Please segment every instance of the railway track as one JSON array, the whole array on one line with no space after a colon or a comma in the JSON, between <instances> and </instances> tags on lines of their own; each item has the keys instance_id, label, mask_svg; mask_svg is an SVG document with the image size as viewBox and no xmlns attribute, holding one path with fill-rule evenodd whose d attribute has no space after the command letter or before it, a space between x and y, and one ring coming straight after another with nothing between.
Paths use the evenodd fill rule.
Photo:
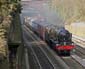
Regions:
<instances>
[{"instance_id":1,"label":"railway track","mask_svg":"<svg viewBox=\"0 0 85 69\"><path fill-rule=\"evenodd\" d=\"M48 58L44 53L39 47L39 46L36 45L38 44L33 45L35 44L31 44L29 45L32 45L27 47L28 51L28 56L29 56L28 60L29 58L29 63L30 69L54 69L54 67L52 63L50 62ZM25 43L28 45L29 43Z\"/></svg>"},{"instance_id":2,"label":"railway track","mask_svg":"<svg viewBox=\"0 0 85 69\"><path fill-rule=\"evenodd\" d=\"M75 44L76 45L75 52L72 52L70 57L68 57L64 58L66 57L62 58L71 69L76 69L74 68L80 69L85 69L85 59L84 61L85 57L85 49L83 48L79 45ZM71 64L69 64L70 62ZM68 61L69 61L69 62L68 63ZM73 62L74 63L72 63L72 62ZM79 68L77 68L77 67L78 67Z\"/></svg>"},{"instance_id":3,"label":"railway track","mask_svg":"<svg viewBox=\"0 0 85 69\"><path fill-rule=\"evenodd\" d=\"M31 31L32 29L28 28L28 26L24 25L24 30L26 32L29 37L28 38L30 38L33 42L35 38L36 41L40 41L41 40L35 36L33 31ZM28 33L28 32L30 32ZM29 34L30 33L30 34Z\"/></svg>"},{"instance_id":4,"label":"railway track","mask_svg":"<svg viewBox=\"0 0 85 69\"><path fill-rule=\"evenodd\" d=\"M37 46L39 46L39 47L44 53L46 55L50 62L52 62L52 65L54 65L54 69L62 69L63 68L63 69L69 69L69 67L63 61L61 61L62 63L61 64L59 60L61 60L61 59L58 59L59 57L57 56L57 54L54 53L53 55L53 52L48 51L52 49L48 49L48 47L47 47L48 45L46 43L45 44L39 43ZM41 40L40 38L33 34L33 33L31 33L31 36L33 38L33 40L35 40L36 41L37 40L37 41L40 41ZM28 32L29 30L32 30L28 28ZM51 58L51 61L50 61ZM56 55L54 56L54 55ZM27 26L28 27L28 26ZM39 45L40 45L40 46ZM35 49L36 50L36 49ZM55 56L56 56L56 57ZM56 59L57 59L57 60Z\"/></svg>"},{"instance_id":5,"label":"railway track","mask_svg":"<svg viewBox=\"0 0 85 69\"><path fill-rule=\"evenodd\" d=\"M81 49L77 47L75 50L75 52L73 54L75 53L76 54L82 58L83 59L85 59L85 50Z\"/></svg>"},{"instance_id":6,"label":"railway track","mask_svg":"<svg viewBox=\"0 0 85 69\"><path fill-rule=\"evenodd\" d=\"M50 62L48 58L40 48L36 46L32 46L33 49L38 59L40 64L42 67L42 69L54 69L54 67L52 63Z\"/></svg>"},{"instance_id":7,"label":"railway track","mask_svg":"<svg viewBox=\"0 0 85 69\"><path fill-rule=\"evenodd\" d=\"M75 49L84 55L85 55L85 49L78 45L77 44Z\"/></svg>"},{"instance_id":8,"label":"railway track","mask_svg":"<svg viewBox=\"0 0 85 69\"><path fill-rule=\"evenodd\" d=\"M29 42L26 43L28 46L29 44L32 46L29 46L27 48L28 49L28 56L29 56L29 66L30 66L30 69L54 69L54 67L45 54L43 53L43 51L38 47L37 44L35 45L34 44L30 44L30 41L33 42L34 40L33 37L31 37L31 34L30 35L28 35L28 33L26 33L28 36L25 35L25 41L28 41L28 38L29 38ZM24 31L27 32L26 29ZM30 38L28 36L30 36ZM27 38L28 37L28 38Z\"/></svg>"},{"instance_id":9,"label":"railway track","mask_svg":"<svg viewBox=\"0 0 85 69\"><path fill-rule=\"evenodd\" d=\"M83 59L85 59L85 55L78 50L77 50L72 54L76 53L75 54L79 56Z\"/></svg>"},{"instance_id":10,"label":"railway track","mask_svg":"<svg viewBox=\"0 0 85 69\"><path fill-rule=\"evenodd\" d=\"M25 28L27 27L23 26L23 36L26 49L27 47L28 58L29 62L28 60L29 64L26 64L26 66L29 65L29 68L32 69L41 69L40 65L36 56L30 45L31 45L30 42L34 42L33 38L31 37L29 36L32 36L28 33L29 31ZM28 42L29 42L29 43L28 44ZM28 69L28 68L27 67L27 69Z\"/></svg>"},{"instance_id":11,"label":"railway track","mask_svg":"<svg viewBox=\"0 0 85 69\"><path fill-rule=\"evenodd\" d=\"M36 61L32 63L31 63L33 60L32 60L33 59L33 55L29 54L30 57L32 57L32 59L31 58L29 59L30 61L29 61L31 65L30 66L32 66L32 64L37 62L38 65L35 66L32 68L31 69L38 69L37 67L39 67L40 69L61 69L62 68L66 69L66 67L65 67L59 63L59 61L56 60L56 58L54 58L54 56L49 52L49 50L47 50L48 52L45 51L44 48L41 48L41 47L45 47L45 45L42 44L41 42L40 44L33 43L32 44L27 42L26 44L28 45L29 43L31 46L28 47L30 48L29 53L31 52L32 53L33 53ZM31 38L34 41L35 40L36 41L36 38L39 41L41 40L32 34L30 34ZM27 41L27 40L24 40ZM52 57L50 58L50 57ZM36 66L38 66L36 67ZM28 30L29 31L29 30ZM28 43L28 44L27 44ZM58 58L59 58L59 57Z\"/></svg>"},{"instance_id":12,"label":"railway track","mask_svg":"<svg viewBox=\"0 0 85 69\"><path fill-rule=\"evenodd\" d=\"M33 42L34 40L33 41L32 36L31 38L29 33L27 32L30 32L25 29L25 26L23 26L23 38L26 37L26 38L29 42Z\"/></svg>"},{"instance_id":13,"label":"railway track","mask_svg":"<svg viewBox=\"0 0 85 69\"><path fill-rule=\"evenodd\" d=\"M72 57L73 58L80 64L84 67L84 69L85 69L85 53L85 49L78 45L77 45L75 49L75 52L71 53L73 54Z\"/></svg>"},{"instance_id":14,"label":"railway track","mask_svg":"<svg viewBox=\"0 0 85 69\"><path fill-rule=\"evenodd\" d=\"M69 57L61 57L61 58L70 68L71 69L85 69L84 67L73 58L71 56Z\"/></svg>"},{"instance_id":15,"label":"railway track","mask_svg":"<svg viewBox=\"0 0 85 69\"><path fill-rule=\"evenodd\" d=\"M75 36L75 37L72 38L76 46L75 50L77 51L74 53L79 54L80 57L81 55L81 58L83 54L85 59L85 46L84 48L85 44L85 40L79 38Z\"/></svg>"},{"instance_id":16,"label":"railway track","mask_svg":"<svg viewBox=\"0 0 85 69\"><path fill-rule=\"evenodd\" d=\"M63 66L61 66L61 64L59 64L59 62L56 60L56 58L54 57L55 55L54 55L51 52L49 52L49 50L47 49L45 44L44 45L42 43L40 43L37 45L35 43L33 45L31 45L32 48L31 49L32 51L34 51L35 54L37 59L37 61L36 61L38 65L35 65L38 66L40 68L41 67L42 68L43 65L44 69L48 69L49 68L49 66L51 66L50 69L56 69L57 68L57 69L62 69L63 68L64 69L64 67ZM77 69L85 69L85 67L82 66L78 61L75 60L75 58L72 57L71 55L70 57L63 57L63 58L61 58L70 68L67 68L67 69L74 69L77 68ZM82 58L85 58L84 54L82 54L84 52L84 49L81 48L81 47L77 47L77 49L76 49L77 51L75 52L75 54L79 55L79 56L81 56ZM31 36L30 36L33 41L40 41L40 39L36 35L34 35L34 33L30 33ZM43 53L44 54L43 57L46 56L47 58L39 59L42 58L42 57L39 56L42 56L41 54ZM48 62L48 63L45 64L44 66L43 63ZM44 67L45 65L49 65L47 67ZM43 60L46 60L46 61L42 62ZM49 57L49 59L48 60L46 60ZM51 59L51 61L49 61L49 59ZM27 31L30 31L28 30L29 28L28 28ZM44 50L44 52L42 50ZM51 64L50 62L52 62ZM37 67L36 69L38 69ZM32 62L32 61L29 61ZM35 45L33 46L33 45ZM39 46L37 47L37 46ZM41 54L40 53L41 52ZM39 65L41 65L39 66ZM35 69L35 67L34 68ZM53 67L55 67L53 68ZM30 51L29 51L30 52ZM45 52L46 52L46 53ZM38 54L39 53L39 54ZM57 55L57 54L56 55ZM40 61L40 62L39 62ZM49 61L49 62L48 62ZM65 68L66 69L66 68Z\"/></svg>"},{"instance_id":17,"label":"railway track","mask_svg":"<svg viewBox=\"0 0 85 69\"><path fill-rule=\"evenodd\" d=\"M59 56L57 56L57 55L54 51L47 47L46 43L45 45L42 45L41 48L42 49L46 52L48 56L51 60L53 64L55 67L55 69L69 69L69 67L61 60ZM49 50L50 50L50 51L49 52Z\"/></svg>"},{"instance_id":18,"label":"railway track","mask_svg":"<svg viewBox=\"0 0 85 69\"><path fill-rule=\"evenodd\" d=\"M85 69L85 66L83 62L85 61L81 62L82 60L83 59L85 59L85 55L82 54L81 56L84 58L81 59L79 58L78 57L76 54L72 54L71 56L67 57L61 57L62 60L68 65L70 69L77 69L75 68L80 69ZM54 57L50 58L53 59L51 60L57 64L59 64L60 63L56 62L57 61L52 58ZM47 53L49 51L46 51L47 48L43 46L42 46ZM74 56L76 55L76 57ZM60 68L62 69L62 67ZM50 53L49 52L49 54L50 54ZM77 58L79 59L76 59ZM58 65L58 66L59 66L60 65Z\"/></svg>"},{"instance_id":19,"label":"railway track","mask_svg":"<svg viewBox=\"0 0 85 69\"><path fill-rule=\"evenodd\" d=\"M41 66L37 57L35 54L35 53L32 48L28 47L27 50L28 48L28 53L29 59L28 57L29 61L29 68L32 69L41 69Z\"/></svg>"},{"instance_id":20,"label":"railway track","mask_svg":"<svg viewBox=\"0 0 85 69\"><path fill-rule=\"evenodd\" d=\"M81 44L83 44L81 42L83 41L80 42L76 40L74 40L75 46L76 44L75 49L75 54L76 54L82 58L83 59L85 59L85 48L83 48L84 46L84 44L82 48ZM78 46L78 44L79 44L79 45Z\"/></svg>"},{"instance_id":21,"label":"railway track","mask_svg":"<svg viewBox=\"0 0 85 69\"><path fill-rule=\"evenodd\" d=\"M79 46L83 47L84 51L85 49L85 40L83 39L81 39L77 37L72 36L74 37L72 39L75 44L79 47Z\"/></svg>"}]
</instances>

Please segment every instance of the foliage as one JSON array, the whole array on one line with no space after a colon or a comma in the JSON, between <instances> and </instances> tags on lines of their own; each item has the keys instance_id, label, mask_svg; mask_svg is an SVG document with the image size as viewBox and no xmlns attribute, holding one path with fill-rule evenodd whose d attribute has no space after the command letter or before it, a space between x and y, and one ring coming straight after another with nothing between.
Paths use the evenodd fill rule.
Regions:
<instances>
[{"instance_id":1,"label":"foliage","mask_svg":"<svg viewBox=\"0 0 85 69\"><path fill-rule=\"evenodd\" d=\"M21 6L19 2L21 0L0 0L0 55L2 53L5 57L6 55L7 50L6 52L7 45L6 47L7 43L7 38L9 29L12 22L12 20L14 17L16 13L20 13L21 9ZM5 50L5 51L4 52L4 50Z\"/></svg>"},{"instance_id":2,"label":"foliage","mask_svg":"<svg viewBox=\"0 0 85 69\"><path fill-rule=\"evenodd\" d=\"M56 9L56 10L63 19L67 22L71 23L72 22L81 21L85 21L85 3L84 5L85 1L85 0L52 0L52 5L53 9ZM56 8L54 8L54 7L55 7Z\"/></svg>"}]
</instances>

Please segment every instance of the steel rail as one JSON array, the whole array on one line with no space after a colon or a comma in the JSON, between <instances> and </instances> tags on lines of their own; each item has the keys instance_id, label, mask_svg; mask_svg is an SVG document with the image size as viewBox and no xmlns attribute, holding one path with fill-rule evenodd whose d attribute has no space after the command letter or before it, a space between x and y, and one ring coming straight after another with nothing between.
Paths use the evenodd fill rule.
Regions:
<instances>
[{"instance_id":1,"label":"steel rail","mask_svg":"<svg viewBox=\"0 0 85 69\"><path fill-rule=\"evenodd\" d=\"M50 54L54 56L52 58L53 58L54 63L56 63L57 64L58 63L60 67L62 67L63 69L70 69L66 64L54 51L49 48L49 47L46 47L46 46L44 48L45 51L49 51ZM54 60L55 59L55 61ZM57 61L55 62L55 61ZM42 46L43 47L43 46ZM62 66L61 65L62 65Z\"/></svg>"},{"instance_id":2,"label":"steel rail","mask_svg":"<svg viewBox=\"0 0 85 69\"><path fill-rule=\"evenodd\" d=\"M33 48L38 58L43 69L54 69L52 64L51 64L46 56L39 47L35 46Z\"/></svg>"},{"instance_id":3,"label":"steel rail","mask_svg":"<svg viewBox=\"0 0 85 69\"><path fill-rule=\"evenodd\" d=\"M40 67L40 69L42 69L42 68L36 55L32 47L31 48L32 52L33 50L34 55L36 58ZM31 38L34 40L35 40L32 36L30 33ZM47 59L49 60L48 57ZM52 63L51 65L53 66ZM29 42L28 44L30 44ZM45 55L45 54L44 53L44 55Z\"/></svg>"},{"instance_id":4,"label":"steel rail","mask_svg":"<svg viewBox=\"0 0 85 69\"><path fill-rule=\"evenodd\" d=\"M75 61L81 65L83 69L85 69L85 61L83 61L83 59L75 54L76 55L71 55L71 56Z\"/></svg>"},{"instance_id":5,"label":"steel rail","mask_svg":"<svg viewBox=\"0 0 85 69\"><path fill-rule=\"evenodd\" d=\"M45 55L53 67L55 69L56 69L56 68L52 62L52 59L51 61L49 57L48 57L46 52L40 47L39 47Z\"/></svg>"},{"instance_id":6,"label":"steel rail","mask_svg":"<svg viewBox=\"0 0 85 69\"><path fill-rule=\"evenodd\" d=\"M37 57L34 52L32 48L31 49L36 60L40 68L38 69L42 69L39 62ZM28 64L27 57L27 53L26 55L26 68L28 69L28 65L29 67L30 69L30 66ZM22 36L24 37L24 41L28 41L27 38L27 37ZM30 40L29 43L28 42L24 42L28 45L30 44ZM24 28L23 27L24 31L28 32L27 31L25 27ZM33 40L33 38L30 37L30 39L32 42ZM31 36L31 35L27 33L29 36Z\"/></svg>"},{"instance_id":7,"label":"steel rail","mask_svg":"<svg viewBox=\"0 0 85 69\"><path fill-rule=\"evenodd\" d=\"M27 53L27 49L25 47L25 60L26 64L25 62L26 65L26 69L30 69L29 62L28 58L29 58Z\"/></svg>"},{"instance_id":8,"label":"steel rail","mask_svg":"<svg viewBox=\"0 0 85 69\"><path fill-rule=\"evenodd\" d=\"M30 35L33 36L32 39L33 37L33 40L35 40L37 39L34 39L34 35ZM43 51L41 47L39 48ZM45 55L47 54L45 53L44 51ZM31 30L31 32L32 32L32 31ZM37 37L37 36L36 35L36 37ZM48 57L48 56L47 55L47 57ZM51 62L51 61L50 60L50 62Z\"/></svg>"},{"instance_id":9,"label":"steel rail","mask_svg":"<svg viewBox=\"0 0 85 69\"><path fill-rule=\"evenodd\" d=\"M30 49L31 49L34 56L40 68L38 69L42 69L42 68L36 55L34 51L31 46L30 42L25 42L28 46L29 44ZM26 38L25 41L27 41ZM29 65L29 67L30 67L30 66Z\"/></svg>"},{"instance_id":10,"label":"steel rail","mask_svg":"<svg viewBox=\"0 0 85 69\"><path fill-rule=\"evenodd\" d=\"M67 69L71 69L70 68L57 56L53 56L58 59L55 60L58 60L60 64L61 64L63 68ZM36 36L32 35L39 40L40 40L38 36L34 35ZM54 55L55 55L51 49L50 53ZM55 65L54 68L56 69ZM50 50L49 48L48 50ZM50 62L52 62L51 60ZM34 38L33 37L33 39L34 39ZM36 39L35 38L35 40L36 40ZM46 46L46 48L47 48L47 47ZM56 55L57 55L57 54L56 53ZM52 63L52 65L53 65L53 64Z\"/></svg>"},{"instance_id":11,"label":"steel rail","mask_svg":"<svg viewBox=\"0 0 85 69\"><path fill-rule=\"evenodd\" d=\"M72 39L75 44L76 42L76 44L81 46L81 47L85 48L84 44L85 46L85 40L73 37Z\"/></svg>"},{"instance_id":12,"label":"steel rail","mask_svg":"<svg viewBox=\"0 0 85 69\"><path fill-rule=\"evenodd\" d=\"M39 47L47 58L48 60L53 67L53 69L56 69L51 60L50 59L41 47ZM33 34L31 36L33 38L33 40L37 41L36 40L41 40L36 35L33 35ZM30 29L29 31L33 32ZM34 38L33 37L34 37ZM36 39L35 38L36 38ZM39 46L39 45L38 45Z\"/></svg>"},{"instance_id":13,"label":"steel rail","mask_svg":"<svg viewBox=\"0 0 85 69\"><path fill-rule=\"evenodd\" d=\"M31 49L39 65L40 69L42 69L42 66L41 66L37 56L36 55L32 47L30 46Z\"/></svg>"},{"instance_id":14,"label":"steel rail","mask_svg":"<svg viewBox=\"0 0 85 69\"><path fill-rule=\"evenodd\" d=\"M61 57L61 58L70 68L71 69L85 69L82 65L78 62L71 56L69 57Z\"/></svg>"}]
</instances>

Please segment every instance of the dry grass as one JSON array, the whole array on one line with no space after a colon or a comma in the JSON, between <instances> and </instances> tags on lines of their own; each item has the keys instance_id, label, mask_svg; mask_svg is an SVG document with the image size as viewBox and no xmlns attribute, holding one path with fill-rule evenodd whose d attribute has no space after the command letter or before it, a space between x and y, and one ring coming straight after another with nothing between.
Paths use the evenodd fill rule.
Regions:
<instances>
[{"instance_id":1,"label":"dry grass","mask_svg":"<svg viewBox=\"0 0 85 69\"><path fill-rule=\"evenodd\" d=\"M52 4L51 5L53 9L55 9L64 20L69 23L79 21L85 21L85 0L52 0Z\"/></svg>"},{"instance_id":2,"label":"dry grass","mask_svg":"<svg viewBox=\"0 0 85 69\"><path fill-rule=\"evenodd\" d=\"M75 35L76 35L83 38L84 40L85 36L85 26L80 26L82 25L79 26L75 25L77 26L67 25L66 24L66 28Z\"/></svg>"}]
</instances>

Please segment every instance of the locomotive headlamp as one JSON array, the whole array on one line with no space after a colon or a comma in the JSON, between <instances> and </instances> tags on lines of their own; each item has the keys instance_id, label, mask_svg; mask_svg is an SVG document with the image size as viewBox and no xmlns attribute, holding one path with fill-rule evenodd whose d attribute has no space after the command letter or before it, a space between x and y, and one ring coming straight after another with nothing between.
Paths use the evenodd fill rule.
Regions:
<instances>
[{"instance_id":1,"label":"locomotive headlamp","mask_svg":"<svg viewBox=\"0 0 85 69\"><path fill-rule=\"evenodd\" d=\"M57 46L61 45L57 43L56 46Z\"/></svg>"}]
</instances>

